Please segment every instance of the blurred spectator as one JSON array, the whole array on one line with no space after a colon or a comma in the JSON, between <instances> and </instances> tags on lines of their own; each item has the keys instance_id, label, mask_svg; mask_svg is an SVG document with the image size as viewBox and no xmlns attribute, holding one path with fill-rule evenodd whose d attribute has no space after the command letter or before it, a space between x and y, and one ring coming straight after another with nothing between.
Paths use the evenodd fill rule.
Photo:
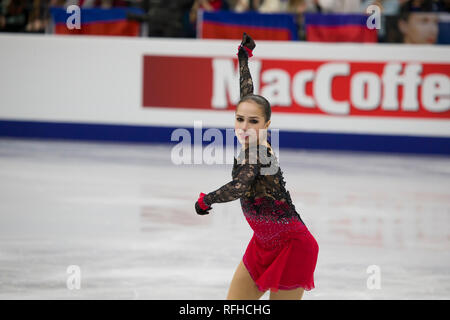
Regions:
<instances>
[{"instance_id":1,"label":"blurred spectator","mask_svg":"<svg viewBox=\"0 0 450 320\"><path fill-rule=\"evenodd\" d=\"M32 0L31 3L32 4L28 14L28 22L25 28L25 32L44 33L49 20L49 14L48 7L49 1L41 0Z\"/></svg>"},{"instance_id":2,"label":"blurred spectator","mask_svg":"<svg viewBox=\"0 0 450 320\"><path fill-rule=\"evenodd\" d=\"M411 0L403 3L400 9L400 15L398 23L398 27L403 37L403 43L414 44L435 44L438 34L438 26L439 18L437 13L441 8L439 2L430 0Z\"/></svg>"},{"instance_id":3,"label":"blurred spectator","mask_svg":"<svg viewBox=\"0 0 450 320\"><path fill-rule=\"evenodd\" d=\"M444 11L448 13L450 13L450 0L443 0L442 3L442 11Z\"/></svg>"},{"instance_id":4,"label":"blurred spectator","mask_svg":"<svg viewBox=\"0 0 450 320\"><path fill-rule=\"evenodd\" d=\"M67 7L71 5L77 5L83 8L91 8L95 7L102 8L106 9L114 7L126 7L128 6L127 1L123 0L66 0L64 6Z\"/></svg>"},{"instance_id":5,"label":"blurred spectator","mask_svg":"<svg viewBox=\"0 0 450 320\"><path fill-rule=\"evenodd\" d=\"M255 8L258 8L260 4L260 0L229 0L228 3L231 10L240 13L238 12L253 11L257 9Z\"/></svg>"},{"instance_id":6,"label":"blurred spectator","mask_svg":"<svg viewBox=\"0 0 450 320\"><path fill-rule=\"evenodd\" d=\"M263 13L291 13L297 15L296 19L299 26L299 39L305 39L302 28L303 22L303 14L307 12L338 13L365 13L368 6L374 4L381 8L383 29L378 31L379 37L389 42L420 43L436 43L438 35L439 12L450 12L450 0L169 0L24 0L0 0L0 32L34 32L41 33L45 32L49 19L49 7L67 7L74 4L84 8L105 8L139 6L147 13L136 20L148 22L148 35L156 37L195 37L196 30L197 13L199 9L208 11L229 10L236 12L255 11Z\"/></svg>"},{"instance_id":7,"label":"blurred spectator","mask_svg":"<svg viewBox=\"0 0 450 320\"><path fill-rule=\"evenodd\" d=\"M317 0L289 0L288 3L287 12L295 14L302 14L306 12L316 12L317 10Z\"/></svg>"},{"instance_id":8,"label":"blurred spectator","mask_svg":"<svg viewBox=\"0 0 450 320\"><path fill-rule=\"evenodd\" d=\"M197 19L198 10L201 9L207 11L217 11L222 9L224 5L224 1L222 0L195 0L191 8L190 13L190 21L193 25L196 23Z\"/></svg>"},{"instance_id":9,"label":"blurred spectator","mask_svg":"<svg viewBox=\"0 0 450 320\"><path fill-rule=\"evenodd\" d=\"M170 1L164 0L145 0L141 2L146 15L141 20L148 22L148 36L153 37L190 37L189 23L186 22L186 18L192 5L195 0L174 0Z\"/></svg>"},{"instance_id":10,"label":"blurred spectator","mask_svg":"<svg viewBox=\"0 0 450 320\"><path fill-rule=\"evenodd\" d=\"M288 1L286 0L264 0L260 6L259 5L258 11L262 13L271 13L286 12L288 7Z\"/></svg>"},{"instance_id":11,"label":"blurred spectator","mask_svg":"<svg viewBox=\"0 0 450 320\"><path fill-rule=\"evenodd\" d=\"M197 0L199 1L195 1L199 4L199 8L208 11L214 11L221 10L223 6L223 0Z\"/></svg>"},{"instance_id":12,"label":"blurred spectator","mask_svg":"<svg viewBox=\"0 0 450 320\"><path fill-rule=\"evenodd\" d=\"M1 2L0 15L0 31L7 32L25 32L25 27L28 21L27 8L28 10L27 1L23 0L6 0Z\"/></svg>"},{"instance_id":13,"label":"blurred spectator","mask_svg":"<svg viewBox=\"0 0 450 320\"><path fill-rule=\"evenodd\" d=\"M50 0L49 7L61 7L65 6L66 0Z\"/></svg>"},{"instance_id":14,"label":"blurred spectator","mask_svg":"<svg viewBox=\"0 0 450 320\"><path fill-rule=\"evenodd\" d=\"M305 0L289 0L288 3L287 9L286 11L293 14L303 14L307 9L307 4Z\"/></svg>"},{"instance_id":15,"label":"blurred spectator","mask_svg":"<svg viewBox=\"0 0 450 320\"><path fill-rule=\"evenodd\" d=\"M361 13L361 0L316 0L317 4L319 7L320 12L327 13Z\"/></svg>"},{"instance_id":16,"label":"blurred spectator","mask_svg":"<svg viewBox=\"0 0 450 320\"><path fill-rule=\"evenodd\" d=\"M361 12L366 12L366 9L371 5L377 5L381 10L382 14L387 15L394 15L398 14L400 4L400 0L367 0L362 3L361 8Z\"/></svg>"},{"instance_id":17,"label":"blurred spectator","mask_svg":"<svg viewBox=\"0 0 450 320\"><path fill-rule=\"evenodd\" d=\"M233 1L228 1L232 10L236 12L253 11L258 11L262 13L274 13L283 12L298 13L302 13L306 11L315 11L315 0L235 0Z\"/></svg>"}]
</instances>

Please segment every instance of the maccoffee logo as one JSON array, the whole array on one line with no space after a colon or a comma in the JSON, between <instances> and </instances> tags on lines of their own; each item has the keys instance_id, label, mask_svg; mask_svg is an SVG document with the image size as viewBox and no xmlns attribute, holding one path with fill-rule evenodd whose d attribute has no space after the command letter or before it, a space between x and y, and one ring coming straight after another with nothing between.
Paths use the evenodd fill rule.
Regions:
<instances>
[{"instance_id":1,"label":"maccoffee logo","mask_svg":"<svg viewBox=\"0 0 450 320\"><path fill-rule=\"evenodd\" d=\"M274 112L284 112L337 115L346 116L351 115L450 118L450 64L383 62L313 61L289 60L263 60L251 59L249 65L254 83L255 93L263 95L270 101ZM239 74L236 59L211 58L144 56L144 87L143 106L148 107L162 107L216 109L221 110L234 108L239 99Z\"/></svg>"}]
</instances>

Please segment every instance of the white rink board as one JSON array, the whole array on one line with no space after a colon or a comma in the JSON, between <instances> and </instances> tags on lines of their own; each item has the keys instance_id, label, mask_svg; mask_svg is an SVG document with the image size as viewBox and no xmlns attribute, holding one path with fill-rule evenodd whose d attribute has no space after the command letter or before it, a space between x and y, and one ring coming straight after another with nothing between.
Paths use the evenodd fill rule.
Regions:
<instances>
[{"instance_id":1,"label":"white rink board","mask_svg":"<svg viewBox=\"0 0 450 320\"><path fill-rule=\"evenodd\" d=\"M38 121L178 127L193 127L194 120L202 120L205 127L225 128L233 125L233 111L207 111L192 109L142 108L142 55L153 55L235 58L236 41L222 40L121 38L32 35L19 35L1 34L0 39L0 69L3 75L0 79L0 119L7 120ZM450 63L450 49L444 46L428 46L349 44L328 44L260 41L254 54L262 58L283 59L354 61L375 61L442 63ZM450 137L449 119L437 119L361 116L348 117L274 113L271 126L282 130L341 133L358 133L439 137Z\"/></svg>"}]
</instances>

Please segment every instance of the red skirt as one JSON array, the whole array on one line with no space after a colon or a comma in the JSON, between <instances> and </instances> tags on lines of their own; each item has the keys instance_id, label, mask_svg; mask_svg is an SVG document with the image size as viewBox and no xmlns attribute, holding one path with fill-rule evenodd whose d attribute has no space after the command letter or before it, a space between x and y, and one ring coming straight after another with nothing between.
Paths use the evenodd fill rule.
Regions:
<instances>
[{"instance_id":1,"label":"red skirt","mask_svg":"<svg viewBox=\"0 0 450 320\"><path fill-rule=\"evenodd\" d=\"M259 290L264 292L268 290L275 292L279 290L291 290L301 287L308 291L314 288L314 271L316 266L319 248L315 239L305 225L303 231L289 232L276 241L283 244L273 247L268 246L264 243L254 234L248 245L243 258L243 262Z\"/></svg>"}]
</instances>

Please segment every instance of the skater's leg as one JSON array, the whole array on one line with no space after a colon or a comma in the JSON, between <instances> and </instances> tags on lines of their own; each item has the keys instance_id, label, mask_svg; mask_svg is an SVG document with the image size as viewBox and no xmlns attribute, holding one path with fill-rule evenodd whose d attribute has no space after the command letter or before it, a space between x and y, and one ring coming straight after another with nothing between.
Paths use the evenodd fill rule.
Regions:
<instances>
[{"instance_id":1,"label":"skater's leg","mask_svg":"<svg viewBox=\"0 0 450 320\"><path fill-rule=\"evenodd\" d=\"M259 290L251 277L242 260L241 260L236 270L232 280L230 286L228 293L227 300L257 300L265 293Z\"/></svg>"},{"instance_id":2,"label":"skater's leg","mask_svg":"<svg viewBox=\"0 0 450 320\"><path fill-rule=\"evenodd\" d=\"M276 292L270 292L270 296L269 299L272 300L301 300L304 292L304 288L296 288L298 289L286 290L279 290Z\"/></svg>"}]
</instances>

